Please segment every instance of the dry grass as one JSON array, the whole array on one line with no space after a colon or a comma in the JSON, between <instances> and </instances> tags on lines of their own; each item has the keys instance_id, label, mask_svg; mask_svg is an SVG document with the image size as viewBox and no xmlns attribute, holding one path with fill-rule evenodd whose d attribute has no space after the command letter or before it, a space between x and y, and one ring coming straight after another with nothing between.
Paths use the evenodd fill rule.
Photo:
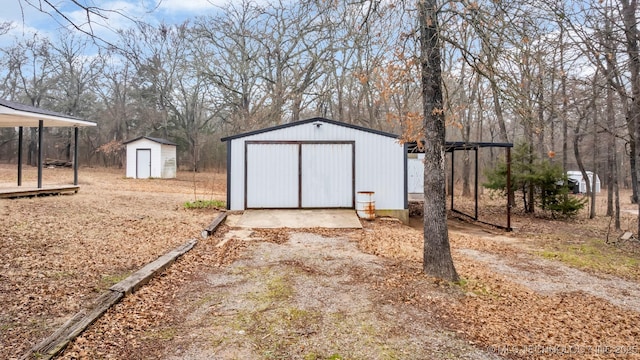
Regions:
<instances>
[{"instance_id":1,"label":"dry grass","mask_svg":"<svg viewBox=\"0 0 640 360\"><path fill-rule=\"evenodd\" d=\"M225 175L218 173L179 173L177 179L165 180L137 180L123 178L124 170L96 169L80 169L80 192L74 195L6 200L0 200L0 241L3 249L0 253L0 323L0 353L9 358L17 357L47 335L105 289L169 250L196 236L216 216L212 210L183 210L182 203L196 199L224 199ZM71 183L74 174L68 169L44 169L44 184ZM14 166L0 165L0 182L14 186L10 182L17 176ZM35 185L36 171L29 167L24 170L24 186Z\"/></svg>"}]
</instances>

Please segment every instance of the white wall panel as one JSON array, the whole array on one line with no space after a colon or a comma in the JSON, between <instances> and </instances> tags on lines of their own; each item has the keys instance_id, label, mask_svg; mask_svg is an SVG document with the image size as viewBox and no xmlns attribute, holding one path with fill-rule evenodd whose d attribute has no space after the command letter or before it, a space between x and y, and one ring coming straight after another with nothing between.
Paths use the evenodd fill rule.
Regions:
<instances>
[{"instance_id":1,"label":"white wall panel","mask_svg":"<svg viewBox=\"0 0 640 360\"><path fill-rule=\"evenodd\" d=\"M408 193L424 193L424 154L415 154L418 155L414 158L410 158L406 161L408 162L407 171Z\"/></svg>"},{"instance_id":2,"label":"white wall panel","mask_svg":"<svg viewBox=\"0 0 640 360\"><path fill-rule=\"evenodd\" d=\"M160 161L161 169L161 178L175 178L177 169L176 154L176 146L168 145L161 145L161 163Z\"/></svg>"},{"instance_id":3,"label":"white wall panel","mask_svg":"<svg viewBox=\"0 0 640 360\"><path fill-rule=\"evenodd\" d=\"M242 210L244 205L244 141L355 141L355 171L356 185L355 191L375 191L376 209L405 209L404 201L406 197L405 166L405 147L394 138L330 123L322 122L319 127L312 123L307 123L260 133L230 140L231 156L229 167L231 172L230 209L235 210Z\"/></svg>"},{"instance_id":4,"label":"white wall panel","mask_svg":"<svg viewBox=\"0 0 640 360\"><path fill-rule=\"evenodd\" d=\"M246 156L247 166L247 208L295 208L299 207L298 168L298 160L299 154L298 145L286 144L247 144L247 152Z\"/></svg>"},{"instance_id":5,"label":"white wall panel","mask_svg":"<svg viewBox=\"0 0 640 360\"><path fill-rule=\"evenodd\" d=\"M353 144L302 144L302 157L301 161L302 175L302 208L320 208L353 207Z\"/></svg>"}]
</instances>

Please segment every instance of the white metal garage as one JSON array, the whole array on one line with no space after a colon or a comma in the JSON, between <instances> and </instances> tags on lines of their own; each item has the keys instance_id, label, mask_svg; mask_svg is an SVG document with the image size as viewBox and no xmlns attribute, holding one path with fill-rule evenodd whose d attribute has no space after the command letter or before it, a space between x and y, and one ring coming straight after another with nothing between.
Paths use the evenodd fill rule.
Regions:
<instances>
[{"instance_id":1,"label":"white metal garage","mask_svg":"<svg viewBox=\"0 0 640 360\"><path fill-rule=\"evenodd\" d=\"M297 122L223 138L227 143L228 154L227 175L227 207L231 210L240 210L256 208L355 208L356 193L360 191L375 191L376 213L398 217L404 220L407 213L406 164L405 147L399 143L395 135L322 118L314 118Z\"/></svg>"}]
</instances>

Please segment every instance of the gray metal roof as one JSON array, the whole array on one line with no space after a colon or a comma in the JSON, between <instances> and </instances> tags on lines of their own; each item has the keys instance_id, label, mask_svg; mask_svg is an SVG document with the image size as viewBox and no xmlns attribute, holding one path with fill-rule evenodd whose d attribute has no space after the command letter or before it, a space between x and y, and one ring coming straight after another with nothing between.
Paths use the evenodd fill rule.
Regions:
<instances>
[{"instance_id":1,"label":"gray metal roof","mask_svg":"<svg viewBox=\"0 0 640 360\"><path fill-rule=\"evenodd\" d=\"M157 138L153 137L145 136L139 136L139 137L129 140L123 142L123 144L126 144L134 142L142 139L146 139L151 141L165 145L177 146L177 144L166 139Z\"/></svg>"},{"instance_id":2,"label":"gray metal roof","mask_svg":"<svg viewBox=\"0 0 640 360\"><path fill-rule=\"evenodd\" d=\"M476 142L447 141L445 144L445 151L448 152L463 150L472 150L480 148L490 147L505 148L512 148L514 144L510 143L504 143L482 142ZM415 141L413 142L407 142L407 148L409 153L423 153L424 151L420 149Z\"/></svg>"},{"instance_id":3,"label":"gray metal roof","mask_svg":"<svg viewBox=\"0 0 640 360\"><path fill-rule=\"evenodd\" d=\"M388 137L394 138L398 138L398 135L381 131L359 126L351 124L319 117L312 118L285 124L266 128L234 135L229 136L221 139L223 142L235 139L272 131L305 124L317 122L322 122L335 125L358 130Z\"/></svg>"},{"instance_id":4,"label":"gray metal roof","mask_svg":"<svg viewBox=\"0 0 640 360\"><path fill-rule=\"evenodd\" d=\"M38 127L41 119L44 127L79 127L96 126L96 123L87 121L79 118L56 112L6 100L0 98L0 127Z\"/></svg>"}]
</instances>

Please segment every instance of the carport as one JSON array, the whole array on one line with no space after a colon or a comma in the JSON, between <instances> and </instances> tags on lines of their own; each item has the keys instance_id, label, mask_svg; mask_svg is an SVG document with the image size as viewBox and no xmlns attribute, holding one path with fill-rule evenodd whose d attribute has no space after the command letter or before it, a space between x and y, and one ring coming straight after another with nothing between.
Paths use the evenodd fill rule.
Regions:
<instances>
[{"instance_id":1,"label":"carport","mask_svg":"<svg viewBox=\"0 0 640 360\"><path fill-rule=\"evenodd\" d=\"M449 178L450 182L450 209L452 213L468 218L476 222L482 223L506 230L507 231L512 231L511 222L511 210L513 198L513 193L511 189L511 153L512 143L476 142L445 142L445 152L450 154L450 174ZM479 219L478 212L479 200L478 202L479 186L479 181L478 177L479 171L479 150L484 148L501 148L505 149L505 159L507 167L507 171L506 186L508 190L507 199L505 208L506 214L506 225L502 225L491 222L483 221ZM455 161L456 153L462 151L474 151L474 163L475 167L473 180L474 186L474 204L473 213L469 213L462 210L457 209L454 201L455 197L455 188L454 184L455 174ZM410 142L407 147L409 153L423 153L423 151L417 142ZM424 181L421 176L417 183L421 183Z\"/></svg>"},{"instance_id":2,"label":"carport","mask_svg":"<svg viewBox=\"0 0 640 360\"><path fill-rule=\"evenodd\" d=\"M17 187L0 189L0 197L9 198L77 192L79 188L78 183L78 127L96 126L96 123L59 113L35 107L0 99L0 127L13 128L18 128L18 155L17 178ZM43 168L43 131L44 127L74 127L74 149L73 164L74 174L73 185L55 185L43 186L42 180ZM25 127L38 128L37 159L37 187L22 187L23 143L23 131Z\"/></svg>"}]
</instances>

